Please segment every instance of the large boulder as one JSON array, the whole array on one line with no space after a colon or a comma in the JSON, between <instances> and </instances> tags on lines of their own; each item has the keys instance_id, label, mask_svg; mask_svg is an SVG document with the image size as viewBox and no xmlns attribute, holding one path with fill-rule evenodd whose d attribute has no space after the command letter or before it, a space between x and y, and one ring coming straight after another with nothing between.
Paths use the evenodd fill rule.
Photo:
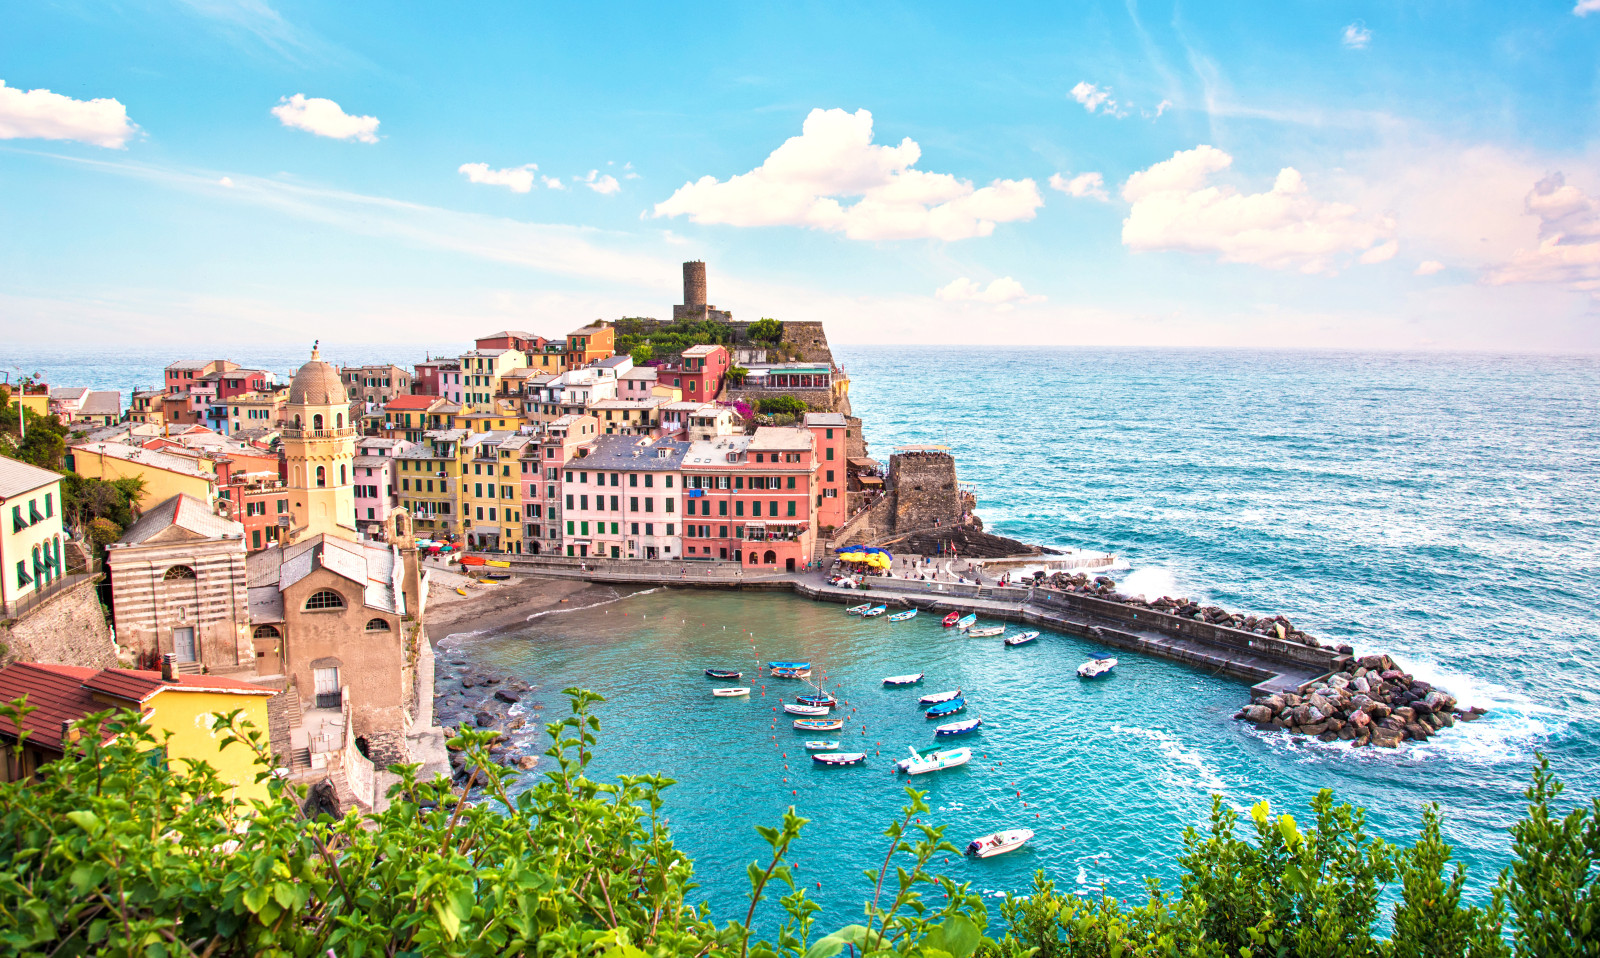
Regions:
<instances>
[{"instance_id":1,"label":"large boulder","mask_svg":"<svg viewBox=\"0 0 1600 958\"><path fill-rule=\"evenodd\" d=\"M1396 718L1403 724L1408 724L1415 721L1416 713L1414 708L1407 706L1400 706L1393 709L1392 715Z\"/></svg>"},{"instance_id":2,"label":"large boulder","mask_svg":"<svg viewBox=\"0 0 1600 958\"><path fill-rule=\"evenodd\" d=\"M520 701L520 695L506 688L502 688L495 691L494 698L509 704L513 704Z\"/></svg>"},{"instance_id":3,"label":"large boulder","mask_svg":"<svg viewBox=\"0 0 1600 958\"><path fill-rule=\"evenodd\" d=\"M495 722L495 717L491 712L481 710L475 713L474 720L479 727L486 728L491 727Z\"/></svg>"},{"instance_id":4,"label":"large boulder","mask_svg":"<svg viewBox=\"0 0 1600 958\"><path fill-rule=\"evenodd\" d=\"M1408 736L1417 741L1424 741L1430 736L1430 730L1420 722L1413 722L1407 724L1404 729Z\"/></svg>"},{"instance_id":5,"label":"large boulder","mask_svg":"<svg viewBox=\"0 0 1600 958\"><path fill-rule=\"evenodd\" d=\"M1275 713L1270 709L1263 705L1258 704L1252 705L1243 710L1243 715L1245 719L1258 724L1270 723Z\"/></svg>"},{"instance_id":6,"label":"large boulder","mask_svg":"<svg viewBox=\"0 0 1600 958\"><path fill-rule=\"evenodd\" d=\"M1403 742L1403 737L1400 731L1382 728L1373 730L1371 741L1372 745L1388 748L1396 748Z\"/></svg>"},{"instance_id":7,"label":"large boulder","mask_svg":"<svg viewBox=\"0 0 1600 958\"><path fill-rule=\"evenodd\" d=\"M1311 736L1320 736L1329 730L1329 723L1325 721L1318 721L1318 722L1306 724L1301 726L1297 729L1300 733Z\"/></svg>"}]
</instances>

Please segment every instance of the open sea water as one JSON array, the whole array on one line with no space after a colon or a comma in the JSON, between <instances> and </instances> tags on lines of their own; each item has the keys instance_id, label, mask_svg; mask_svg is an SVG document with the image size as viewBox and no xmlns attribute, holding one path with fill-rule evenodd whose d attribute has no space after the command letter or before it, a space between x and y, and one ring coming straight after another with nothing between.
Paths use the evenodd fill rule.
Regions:
<instances>
[{"instance_id":1,"label":"open sea water","mask_svg":"<svg viewBox=\"0 0 1600 958\"><path fill-rule=\"evenodd\" d=\"M1213 793L1242 810L1263 799L1304 819L1308 797L1324 787L1365 808L1375 834L1409 844L1427 802L1443 806L1446 835L1471 870L1470 893L1481 900L1507 858L1535 752L1548 754L1574 802L1600 794L1600 360L1592 357L1136 350L839 347L873 454L884 461L897 443L948 445L989 529L1027 541L1116 552L1127 568L1113 574L1129 592L1186 595L1250 613L1283 613L1314 635L1392 654L1412 671L1491 711L1487 718L1393 752L1260 734L1231 719L1249 693L1243 683L1127 652L1108 681L1080 683L1073 669L1101 649L1057 634L1018 649L948 634L931 615L900 624L849 618L839 607L784 596L659 590L536 617L510 633L450 637L441 656L482 661L539 685L528 712L563 713L559 688L581 684L607 695L596 774L660 771L678 780L667 796L672 828L719 920L743 913L746 864L765 850L752 825L775 822L790 803L812 821L796 849L800 880L825 908L819 928L855 921L886 847L881 832L904 798L890 765L910 746L933 746L932 726L913 704L920 693L963 687L984 731L961 741L980 756L966 767L916 778L955 844L1000 827L1032 827L1039 834L1025 850L988 861L940 860L939 868L991 896L1024 889L1040 867L1068 892L1138 897L1147 874L1175 883L1182 828L1205 820ZM804 689L752 674L758 660L810 658L843 701L844 733L798 734L772 710ZM871 754L864 767L814 768L799 744L807 737L836 737ZM744 667L752 699L712 700L706 666ZM160 361L132 354L106 386L159 381ZM884 689L883 675L926 671L923 687ZM59 368L37 354L19 365Z\"/></svg>"}]
</instances>

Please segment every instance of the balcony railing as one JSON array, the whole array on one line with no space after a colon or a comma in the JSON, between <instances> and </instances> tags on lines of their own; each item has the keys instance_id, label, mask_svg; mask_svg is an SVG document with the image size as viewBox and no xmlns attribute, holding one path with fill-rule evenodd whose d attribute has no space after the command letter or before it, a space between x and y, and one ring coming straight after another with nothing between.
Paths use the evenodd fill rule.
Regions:
<instances>
[{"instance_id":1,"label":"balcony railing","mask_svg":"<svg viewBox=\"0 0 1600 958\"><path fill-rule=\"evenodd\" d=\"M329 439L352 438L356 436L356 430L352 427L347 427L327 429L310 429L290 427L286 427L282 430L282 434L285 438L298 439Z\"/></svg>"}]
</instances>

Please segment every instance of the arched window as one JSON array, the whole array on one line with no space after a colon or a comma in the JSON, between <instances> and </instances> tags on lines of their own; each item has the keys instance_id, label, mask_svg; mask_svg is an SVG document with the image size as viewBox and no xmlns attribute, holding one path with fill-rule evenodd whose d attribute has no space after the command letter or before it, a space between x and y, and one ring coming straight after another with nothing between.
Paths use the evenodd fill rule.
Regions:
<instances>
[{"instance_id":1,"label":"arched window","mask_svg":"<svg viewBox=\"0 0 1600 958\"><path fill-rule=\"evenodd\" d=\"M767 550L764 555L763 562L768 565L775 564L776 560L776 553L772 550Z\"/></svg>"},{"instance_id":2,"label":"arched window","mask_svg":"<svg viewBox=\"0 0 1600 958\"><path fill-rule=\"evenodd\" d=\"M391 631L391 627L385 619L379 618L373 618L366 623L365 632L386 632Z\"/></svg>"},{"instance_id":3,"label":"arched window","mask_svg":"<svg viewBox=\"0 0 1600 958\"><path fill-rule=\"evenodd\" d=\"M341 486L347 483L347 467L341 463L340 469L339 482Z\"/></svg>"},{"instance_id":4,"label":"arched window","mask_svg":"<svg viewBox=\"0 0 1600 958\"><path fill-rule=\"evenodd\" d=\"M176 565L166 570L162 578L167 581L180 580L192 580L196 579L196 575L194 571L191 567L183 565Z\"/></svg>"},{"instance_id":5,"label":"arched window","mask_svg":"<svg viewBox=\"0 0 1600 958\"><path fill-rule=\"evenodd\" d=\"M262 625L256 627L253 632L253 638L261 639L272 638L281 638L281 634L277 627L270 625Z\"/></svg>"},{"instance_id":6,"label":"arched window","mask_svg":"<svg viewBox=\"0 0 1600 958\"><path fill-rule=\"evenodd\" d=\"M319 487L326 487L326 469L322 466L318 466L316 470L316 485Z\"/></svg>"},{"instance_id":7,"label":"arched window","mask_svg":"<svg viewBox=\"0 0 1600 958\"><path fill-rule=\"evenodd\" d=\"M322 590L315 593L305 602L304 610L309 611L336 609L342 609L345 605L343 597L337 592L330 590Z\"/></svg>"},{"instance_id":8,"label":"arched window","mask_svg":"<svg viewBox=\"0 0 1600 958\"><path fill-rule=\"evenodd\" d=\"M320 413L313 416L313 429L320 431L323 427L323 417Z\"/></svg>"},{"instance_id":9,"label":"arched window","mask_svg":"<svg viewBox=\"0 0 1600 958\"><path fill-rule=\"evenodd\" d=\"M302 427L302 422L301 417L297 414L294 418L294 428L298 430Z\"/></svg>"},{"instance_id":10,"label":"arched window","mask_svg":"<svg viewBox=\"0 0 1600 958\"><path fill-rule=\"evenodd\" d=\"M343 427L343 413L336 413L336 427L341 428Z\"/></svg>"}]
</instances>

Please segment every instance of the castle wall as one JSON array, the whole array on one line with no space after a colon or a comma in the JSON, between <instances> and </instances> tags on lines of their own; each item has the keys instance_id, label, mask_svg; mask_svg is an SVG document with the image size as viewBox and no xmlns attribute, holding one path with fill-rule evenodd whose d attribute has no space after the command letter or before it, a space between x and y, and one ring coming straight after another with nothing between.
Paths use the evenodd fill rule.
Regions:
<instances>
[{"instance_id":1,"label":"castle wall","mask_svg":"<svg viewBox=\"0 0 1600 958\"><path fill-rule=\"evenodd\" d=\"M953 456L940 452L897 453L891 457L889 482L895 498L894 530L902 532L933 526L936 520L942 525L960 523L962 507Z\"/></svg>"},{"instance_id":2,"label":"castle wall","mask_svg":"<svg viewBox=\"0 0 1600 958\"><path fill-rule=\"evenodd\" d=\"M0 626L0 668L18 661L100 668L117 667L116 652L95 582L92 577L76 585L64 588L7 625Z\"/></svg>"}]
</instances>

